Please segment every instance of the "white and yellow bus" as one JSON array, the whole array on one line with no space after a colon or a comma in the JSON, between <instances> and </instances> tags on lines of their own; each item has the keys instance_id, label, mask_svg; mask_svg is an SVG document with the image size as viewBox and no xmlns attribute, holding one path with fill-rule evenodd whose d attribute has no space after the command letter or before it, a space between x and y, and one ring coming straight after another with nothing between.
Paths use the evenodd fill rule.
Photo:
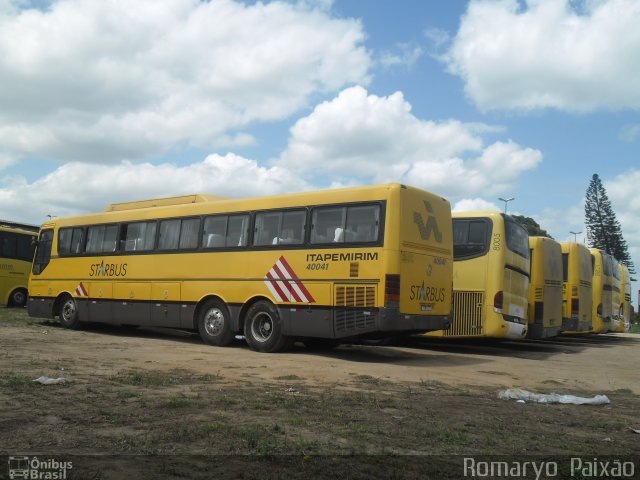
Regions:
<instances>
[{"instance_id":1,"label":"white and yellow bus","mask_svg":"<svg viewBox=\"0 0 640 480\"><path fill-rule=\"evenodd\" d=\"M614 286L613 269L613 260L610 255L596 248L590 248L593 272L592 289L593 293L592 298L592 326L591 333L606 333L611 329L612 310L613 303L612 294Z\"/></svg>"},{"instance_id":2,"label":"white and yellow bus","mask_svg":"<svg viewBox=\"0 0 640 480\"><path fill-rule=\"evenodd\" d=\"M618 332L628 331L630 327L632 315L631 300L631 280L628 267L620 262L619 266L621 273L622 294L621 305L621 324Z\"/></svg>"},{"instance_id":3,"label":"white and yellow bus","mask_svg":"<svg viewBox=\"0 0 640 480\"><path fill-rule=\"evenodd\" d=\"M586 333L592 331L592 301L593 293L592 286L593 278L592 259L590 251L585 245L574 242L561 242L563 261L563 318L562 333Z\"/></svg>"},{"instance_id":4,"label":"white and yellow bus","mask_svg":"<svg viewBox=\"0 0 640 480\"><path fill-rule=\"evenodd\" d=\"M340 339L418 332L448 328L451 322L452 262L450 202L428 192L397 184L393 184L244 199L223 199L198 196L112 205L103 213L54 219L42 225L31 277L28 311L34 317L58 318L63 326L76 329L84 321L198 330L204 342L222 347L242 333L252 349L265 352L281 351L297 339L309 346L329 345Z\"/></svg>"},{"instance_id":5,"label":"white and yellow bus","mask_svg":"<svg viewBox=\"0 0 640 480\"><path fill-rule=\"evenodd\" d=\"M31 263L33 259L33 246L37 233L38 227L12 222L0 220L0 305L21 307L26 304L29 273L31 269Z\"/></svg>"},{"instance_id":6,"label":"white and yellow bus","mask_svg":"<svg viewBox=\"0 0 640 480\"><path fill-rule=\"evenodd\" d=\"M448 330L427 333L428 336L461 337L486 337L520 339L526 337L527 329L528 290L530 274L528 235L526 229L509 216L496 212L457 212L453 214L454 283L453 306L454 321Z\"/></svg>"},{"instance_id":7,"label":"white and yellow bus","mask_svg":"<svg viewBox=\"0 0 640 480\"><path fill-rule=\"evenodd\" d=\"M560 244L551 238L538 236L529 236L530 256L530 276L528 304L528 337L536 339L547 338L557 336L560 332L562 327L563 299L562 250Z\"/></svg>"}]
</instances>

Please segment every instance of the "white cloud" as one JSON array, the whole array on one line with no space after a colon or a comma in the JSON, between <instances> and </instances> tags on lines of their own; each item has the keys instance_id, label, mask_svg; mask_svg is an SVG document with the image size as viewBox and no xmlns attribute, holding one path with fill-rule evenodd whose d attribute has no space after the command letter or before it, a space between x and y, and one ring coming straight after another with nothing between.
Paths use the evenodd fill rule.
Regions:
<instances>
[{"instance_id":1,"label":"white cloud","mask_svg":"<svg viewBox=\"0 0 640 480\"><path fill-rule=\"evenodd\" d=\"M423 49L419 45L411 43L401 43L397 45L397 52L386 51L381 54L379 61L383 67L388 68L403 66L407 68L413 67L417 61L421 58L424 53Z\"/></svg>"},{"instance_id":2,"label":"white cloud","mask_svg":"<svg viewBox=\"0 0 640 480\"><path fill-rule=\"evenodd\" d=\"M452 212L460 212L485 210L493 211L497 210L500 211L500 209L495 203L485 200L481 198L474 198L466 199L458 200L452 208Z\"/></svg>"},{"instance_id":3,"label":"white cloud","mask_svg":"<svg viewBox=\"0 0 640 480\"><path fill-rule=\"evenodd\" d=\"M87 162L115 161L156 156L177 143L202 147L251 142L251 138L239 131L253 122L280 120L305 107L313 93L334 91L350 83L366 83L371 60L363 45L363 26L356 20L332 18L328 10L332 2L294 4L281 1L249 5L231 0L204 2L195 0L133 1L57 0L46 10L8 8L16 5L0 0L0 142L5 152Z\"/></svg>"},{"instance_id":4,"label":"white cloud","mask_svg":"<svg viewBox=\"0 0 640 480\"><path fill-rule=\"evenodd\" d=\"M640 136L640 124L634 124L630 125L626 125L622 127L619 137L624 141L628 143L632 143L636 141Z\"/></svg>"},{"instance_id":5,"label":"white cloud","mask_svg":"<svg viewBox=\"0 0 640 480\"><path fill-rule=\"evenodd\" d=\"M501 131L495 127L452 120L437 122L419 119L411 113L411 106L399 91L387 97L371 96L363 87L352 87L342 91L336 98L318 105L310 115L301 119L292 127L289 146L275 163L298 172L311 182L329 176L335 181L346 183L351 176L363 182L375 182L402 181L453 198L476 194L492 194L509 190L523 172L535 168L543 158L541 152L530 148L523 148L511 140L484 145L483 133Z\"/></svg>"},{"instance_id":6,"label":"white cloud","mask_svg":"<svg viewBox=\"0 0 640 480\"><path fill-rule=\"evenodd\" d=\"M451 73L458 75L464 80L466 94L483 110L500 109L529 109L548 108L578 112L606 109L640 109L640 90L637 85L640 74L640 62L632 60L640 58L640 3L636 0L612 0L573 2L569 0L527 0L525 6L517 0L500 0L494 1L472 0L445 60Z\"/></svg>"},{"instance_id":7,"label":"white cloud","mask_svg":"<svg viewBox=\"0 0 640 480\"><path fill-rule=\"evenodd\" d=\"M185 166L166 164L157 165L122 162L115 165L105 166L82 163L67 163L44 177L32 183L18 177L5 179L5 188L0 187L0 218L19 219L26 222L41 223L47 215L63 216L85 212L101 211L110 203L197 193L204 193L232 197L263 195L310 189L309 185L291 172L279 167L264 168L253 161L230 153L224 156L210 155L201 162Z\"/></svg>"}]
</instances>

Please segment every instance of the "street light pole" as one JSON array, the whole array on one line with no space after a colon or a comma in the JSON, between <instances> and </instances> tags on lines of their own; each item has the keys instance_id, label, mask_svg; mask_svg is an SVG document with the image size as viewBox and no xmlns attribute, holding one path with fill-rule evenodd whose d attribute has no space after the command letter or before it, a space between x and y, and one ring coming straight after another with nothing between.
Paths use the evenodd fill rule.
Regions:
<instances>
[{"instance_id":1,"label":"street light pole","mask_svg":"<svg viewBox=\"0 0 640 480\"><path fill-rule=\"evenodd\" d=\"M582 231L578 232L576 232L570 231L570 233L574 235L574 243L577 242L577 235L582 233Z\"/></svg>"},{"instance_id":2,"label":"street light pole","mask_svg":"<svg viewBox=\"0 0 640 480\"><path fill-rule=\"evenodd\" d=\"M498 199L504 202L504 211L505 215L507 212L507 208L508 202L509 202L515 199L515 197L511 197L506 199L501 197Z\"/></svg>"}]
</instances>

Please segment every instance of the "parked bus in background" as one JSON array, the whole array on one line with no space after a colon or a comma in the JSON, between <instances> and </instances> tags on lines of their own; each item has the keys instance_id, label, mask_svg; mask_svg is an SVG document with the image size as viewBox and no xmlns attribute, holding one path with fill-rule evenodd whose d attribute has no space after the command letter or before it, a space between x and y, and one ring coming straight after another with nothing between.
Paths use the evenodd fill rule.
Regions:
<instances>
[{"instance_id":1,"label":"parked bus in background","mask_svg":"<svg viewBox=\"0 0 640 480\"><path fill-rule=\"evenodd\" d=\"M631 297L631 280L628 267L620 262L619 266L621 274L621 324L619 327L618 332L624 332L629 330L632 316Z\"/></svg>"},{"instance_id":2,"label":"parked bus in background","mask_svg":"<svg viewBox=\"0 0 640 480\"><path fill-rule=\"evenodd\" d=\"M613 301L612 294L614 281L613 276L613 264L612 257L599 249L593 248L589 248L592 259L593 276L592 283L592 326L591 333L605 333L609 331L611 326L612 310Z\"/></svg>"},{"instance_id":3,"label":"parked bus in background","mask_svg":"<svg viewBox=\"0 0 640 480\"><path fill-rule=\"evenodd\" d=\"M487 337L517 339L524 338L527 332L528 293L530 269L528 235L526 230L510 216L495 212L455 212L453 216L454 283L453 306L454 320L449 330L428 333L427 336L461 337Z\"/></svg>"},{"instance_id":4,"label":"parked bus in background","mask_svg":"<svg viewBox=\"0 0 640 480\"><path fill-rule=\"evenodd\" d=\"M593 292L592 288L593 276L592 258L589 250L585 245L574 242L561 242L563 269L563 318L562 333L586 333L592 331L592 304Z\"/></svg>"},{"instance_id":5,"label":"parked bus in background","mask_svg":"<svg viewBox=\"0 0 640 480\"><path fill-rule=\"evenodd\" d=\"M33 244L37 235L38 227L30 225L0 220L0 305L21 307L25 305L27 300L28 279L33 257Z\"/></svg>"},{"instance_id":6,"label":"parked bus in background","mask_svg":"<svg viewBox=\"0 0 640 480\"><path fill-rule=\"evenodd\" d=\"M530 278L528 298L528 337L538 339L556 336L560 333L562 325L563 302L562 250L559 243L548 237L533 236L529 238L530 256Z\"/></svg>"},{"instance_id":7,"label":"parked bus in background","mask_svg":"<svg viewBox=\"0 0 640 480\"><path fill-rule=\"evenodd\" d=\"M611 298L612 302L611 313L611 323L609 329L610 332L618 332L623 324L622 317L622 303L623 305L622 282L621 273L618 261L611 255L612 269L612 293Z\"/></svg>"},{"instance_id":8,"label":"parked bus in background","mask_svg":"<svg viewBox=\"0 0 640 480\"><path fill-rule=\"evenodd\" d=\"M315 347L331 346L341 339L407 334L448 328L451 320L452 263L451 214L449 201L430 193L398 184L392 184L243 199L215 199L199 196L112 205L103 213L54 219L42 225L30 283L29 315L59 319L66 328L76 328L85 321L198 330L204 342L222 347L232 342L236 335L243 334L251 349L268 353L283 350L296 339Z\"/></svg>"}]
</instances>

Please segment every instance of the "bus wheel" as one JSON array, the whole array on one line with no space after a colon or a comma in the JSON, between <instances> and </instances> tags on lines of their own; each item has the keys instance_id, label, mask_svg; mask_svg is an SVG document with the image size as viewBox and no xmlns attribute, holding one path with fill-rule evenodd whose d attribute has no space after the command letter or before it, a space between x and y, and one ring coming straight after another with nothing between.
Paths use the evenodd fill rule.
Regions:
<instances>
[{"instance_id":1,"label":"bus wheel","mask_svg":"<svg viewBox=\"0 0 640 480\"><path fill-rule=\"evenodd\" d=\"M263 301L259 301L250 307L246 315L244 326L244 333L246 341L252 350L269 353L281 351L291 345L290 338L282 333L282 323L277 308L269 302Z\"/></svg>"},{"instance_id":2,"label":"bus wheel","mask_svg":"<svg viewBox=\"0 0 640 480\"><path fill-rule=\"evenodd\" d=\"M27 299L27 291L21 288L19 288L12 292L10 299L10 305L17 307L24 307L26 303Z\"/></svg>"},{"instance_id":3,"label":"bus wheel","mask_svg":"<svg viewBox=\"0 0 640 480\"><path fill-rule=\"evenodd\" d=\"M60 310L59 315L59 320L61 324L64 328L73 329L78 329L80 322L78 313L76 300L70 296L66 296L63 300Z\"/></svg>"},{"instance_id":4,"label":"bus wheel","mask_svg":"<svg viewBox=\"0 0 640 480\"><path fill-rule=\"evenodd\" d=\"M229 311L223 302L218 300L210 300L205 303L200 310L198 316L198 327L199 333L203 341L208 344L218 346L225 346L230 344L234 338L234 333L231 328L231 321Z\"/></svg>"}]
</instances>

